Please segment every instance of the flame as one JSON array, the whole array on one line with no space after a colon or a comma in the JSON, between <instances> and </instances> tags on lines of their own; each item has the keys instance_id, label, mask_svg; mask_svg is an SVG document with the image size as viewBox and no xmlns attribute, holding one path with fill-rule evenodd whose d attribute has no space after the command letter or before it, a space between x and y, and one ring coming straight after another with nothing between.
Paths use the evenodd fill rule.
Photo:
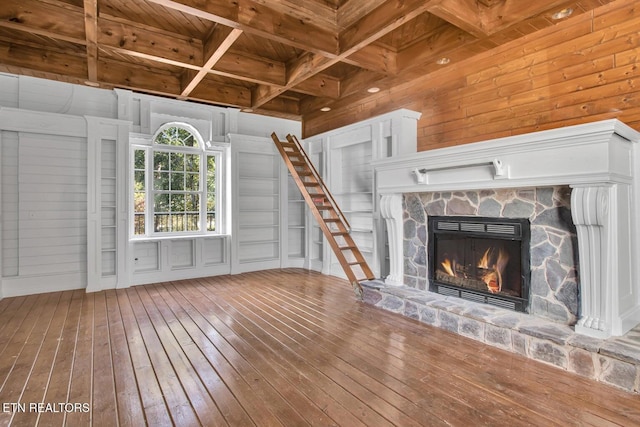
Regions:
<instances>
[{"instance_id":1,"label":"flame","mask_svg":"<svg viewBox=\"0 0 640 427\"><path fill-rule=\"evenodd\" d=\"M487 285L489 292L494 293L500 292L502 287L502 273L508 262L509 258L507 253L501 249L498 252L497 257L495 256L495 252L493 248L489 248L485 252L476 266L485 270L485 273L481 278ZM495 258L495 263L490 262Z\"/></svg>"},{"instance_id":2,"label":"flame","mask_svg":"<svg viewBox=\"0 0 640 427\"><path fill-rule=\"evenodd\" d=\"M453 268L452 262L447 257L441 264L447 274L455 277L456 275Z\"/></svg>"},{"instance_id":3,"label":"flame","mask_svg":"<svg viewBox=\"0 0 640 427\"><path fill-rule=\"evenodd\" d=\"M502 275L505 269L509 259L508 253L502 249L488 248L477 262L477 268L481 269L475 279L484 282L487 286L487 290L492 293L498 293L502 291L503 279ZM444 273L453 277L457 277L468 278L465 268L460 269L455 259L446 258L441 264ZM474 280L474 277L469 278Z\"/></svg>"}]
</instances>

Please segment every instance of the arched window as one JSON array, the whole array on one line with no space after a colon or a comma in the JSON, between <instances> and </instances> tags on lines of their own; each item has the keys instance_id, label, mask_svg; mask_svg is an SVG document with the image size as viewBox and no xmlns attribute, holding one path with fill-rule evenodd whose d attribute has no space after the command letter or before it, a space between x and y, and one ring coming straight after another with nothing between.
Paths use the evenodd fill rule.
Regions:
<instances>
[{"instance_id":1,"label":"arched window","mask_svg":"<svg viewBox=\"0 0 640 427\"><path fill-rule=\"evenodd\" d=\"M166 234L192 234L218 231L216 218L217 210L218 179L217 166L220 152L206 150L204 143L196 128L184 123L168 123L159 128L152 139L150 147L134 149L134 236Z\"/></svg>"}]
</instances>

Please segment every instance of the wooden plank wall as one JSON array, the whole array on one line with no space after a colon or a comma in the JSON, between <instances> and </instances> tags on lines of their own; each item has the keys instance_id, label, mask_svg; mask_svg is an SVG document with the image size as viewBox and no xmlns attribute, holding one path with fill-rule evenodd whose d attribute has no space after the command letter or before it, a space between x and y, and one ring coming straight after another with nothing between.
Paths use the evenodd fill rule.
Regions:
<instances>
[{"instance_id":1,"label":"wooden plank wall","mask_svg":"<svg viewBox=\"0 0 640 427\"><path fill-rule=\"evenodd\" d=\"M421 151L606 119L616 118L640 131L640 91L638 61L640 54L640 12L634 0L620 0L565 21L464 61L397 87L393 91L381 92L348 109L339 109L304 121L304 138L401 108L423 112L418 124L418 150Z\"/></svg>"}]
</instances>

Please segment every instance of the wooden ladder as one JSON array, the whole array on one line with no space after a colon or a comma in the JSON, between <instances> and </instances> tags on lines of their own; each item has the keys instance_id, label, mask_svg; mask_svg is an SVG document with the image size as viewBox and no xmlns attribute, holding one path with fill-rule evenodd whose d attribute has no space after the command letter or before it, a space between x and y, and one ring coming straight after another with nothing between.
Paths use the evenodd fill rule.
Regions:
<instances>
[{"instance_id":1,"label":"wooden ladder","mask_svg":"<svg viewBox=\"0 0 640 427\"><path fill-rule=\"evenodd\" d=\"M295 182L334 252L357 296L362 297L361 281L375 279L365 259L350 235L351 227L315 168L296 137L291 135L286 135L286 141L280 141L274 131L271 136Z\"/></svg>"}]
</instances>

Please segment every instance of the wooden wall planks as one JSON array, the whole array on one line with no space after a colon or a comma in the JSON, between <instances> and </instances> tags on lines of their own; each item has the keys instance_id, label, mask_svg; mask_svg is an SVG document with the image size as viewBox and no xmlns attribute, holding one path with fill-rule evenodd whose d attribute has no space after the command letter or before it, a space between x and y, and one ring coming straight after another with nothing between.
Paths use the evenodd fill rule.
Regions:
<instances>
[{"instance_id":1,"label":"wooden wall planks","mask_svg":"<svg viewBox=\"0 0 640 427\"><path fill-rule=\"evenodd\" d=\"M355 106L312 117L303 123L304 138L400 108L412 109L423 113L418 125L418 151L426 150L612 118L616 118L640 130L640 88L636 83L640 70L637 65L640 41L637 29L640 25L640 11L635 7L637 2L629 0L618 0L589 13L581 15L469 59L449 66L424 78L420 77L390 91L384 91Z\"/></svg>"}]
</instances>

